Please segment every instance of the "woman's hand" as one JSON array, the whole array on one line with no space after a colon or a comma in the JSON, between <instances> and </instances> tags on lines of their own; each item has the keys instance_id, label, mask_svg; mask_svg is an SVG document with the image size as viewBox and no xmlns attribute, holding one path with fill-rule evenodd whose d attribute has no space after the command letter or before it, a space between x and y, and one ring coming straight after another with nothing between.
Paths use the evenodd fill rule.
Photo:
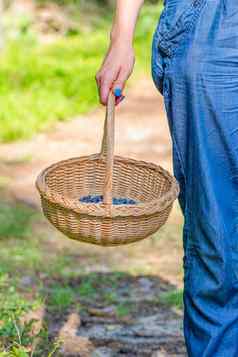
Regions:
<instances>
[{"instance_id":1,"label":"woman's hand","mask_svg":"<svg viewBox=\"0 0 238 357\"><path fill-rule=\"evenodd\" d=\"M134 50L132 45L130 41L116 39L111 41L109 48L101 66L96 75L96 80L98 88L100 101L101 104L106 105L108 96L110 90L116 91L119 95L116 101L116 106L123 98L122 94L120 97L120 90L121 94L125 86L127 80L133 71L135 60Z\"/></svg>"},{"instance_id":2,"label":"woman's hand","mask_svg":"<svg viewBox=\"0 0 238 357\"><path fill-rule=\"evenodd\" d=\"M136 22L139 12L144 0L116 0L116 9L112 29L110 35L110 44L107 53L99 70L96 75L96 78L99 94L101 104L106 106L109 92L112 89L116 95L116 105L124 98L121 94L127 80L133 70L135 59L133 45L133 39Z\"/></svg>"}]
</instances>

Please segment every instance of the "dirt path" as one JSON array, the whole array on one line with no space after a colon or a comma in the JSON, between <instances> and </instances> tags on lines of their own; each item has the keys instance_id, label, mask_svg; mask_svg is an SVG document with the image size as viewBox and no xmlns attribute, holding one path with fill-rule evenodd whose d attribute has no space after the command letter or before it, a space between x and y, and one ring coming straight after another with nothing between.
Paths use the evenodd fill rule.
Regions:
<instances>
[{"instance_id":1,"label":"dirt path","mask_svg":"<svg viewBox=\"0 0 238 357\"><path fill-rule=\"evenodd\" d=\"M113 306L100 306L87 312L85 316L81 316L75 311L71 311L60 317L64 321L59 324L58 319L45 313L43 318L51 324L52 336L65 336L63 356L91 356L95 357L132 356L186 356L182 335L182 321L181 312L154 303L161 290L168 291L182 287L182 244L180 238L182 218L177 201L167 224L153 239L148 239L138 244L118 249L112 247L110 255L105 249L63 239L45 220L43 228L48 230L49 240L49 250L57 244L57 254L63 254L66 250L76 259L77 253L85 263L85 272L99 271L107 274L114 271L142 273L141 278L130 276L123 281L117 291L118 297L121 302L126 286L133 292L129 297L136 305L130 321L116 321L113 317ZM38 135L29 141L0 145L0 170L8 191L12 195L20 202L39 207L39 198L34 186L35 178L41 169L58 160L100 151L105 108L100 107L87 115L68 122L60 123L54 130ZM116 114L116 153L158 163L172 172L171 157L171 146L166 117L164 113L162 100L150 79L142 78L137 87L133 86L127 90L126 100L118 107ZM92 340L95 348L91 346ZM77 351L80 346L81 352Z\"/></svg>"}]
</instances>

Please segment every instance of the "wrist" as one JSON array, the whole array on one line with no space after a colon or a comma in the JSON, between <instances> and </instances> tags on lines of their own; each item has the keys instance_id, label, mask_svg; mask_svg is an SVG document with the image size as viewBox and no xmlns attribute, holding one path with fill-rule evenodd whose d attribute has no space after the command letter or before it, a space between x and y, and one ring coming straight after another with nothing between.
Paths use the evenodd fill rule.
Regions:
<instances>
[{"instance_id":1,"label":"wrist","mask_svg":"<svg viewBox=\"0 0 238 357\"><path fill-rule=\"evenodd\" d=\"M129 45L129 46L133 44L133 34L130 33L130 31L120 31L116 29L112 29L111 33L110 34L110 40L112 44L116 44L114 43L120 44Z\"/></svg>"}]
</instances>

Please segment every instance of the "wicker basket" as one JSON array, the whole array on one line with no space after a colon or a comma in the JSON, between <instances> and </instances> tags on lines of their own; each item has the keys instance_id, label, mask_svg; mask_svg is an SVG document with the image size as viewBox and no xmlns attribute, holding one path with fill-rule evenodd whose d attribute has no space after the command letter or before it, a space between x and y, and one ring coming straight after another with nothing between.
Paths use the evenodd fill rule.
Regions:
<instances>
[{"instance_id":1,"label":"wicker basket","mask_svg":"<svg viewBox=\"0 0 238 357\"><path fill-rule=\"evenodd\" d=\"M45 169L37 178L36 186L40 194L44 214L57 229L70 238L81 241L104 246L110 246L126 244L141 240L156 232L166 221L172 208L173 203L179 193L179 187L176 179L160 166L146 162L114 155L114 127L115 99L114 94L110 92L107 105L103 139L100 153L61 161ZM103 195L103 203L83 203L78 199L87 194ZM112 205L112 197L126 197L136 200L137 204L129 204Z\"/></svg>"}]
</instances>

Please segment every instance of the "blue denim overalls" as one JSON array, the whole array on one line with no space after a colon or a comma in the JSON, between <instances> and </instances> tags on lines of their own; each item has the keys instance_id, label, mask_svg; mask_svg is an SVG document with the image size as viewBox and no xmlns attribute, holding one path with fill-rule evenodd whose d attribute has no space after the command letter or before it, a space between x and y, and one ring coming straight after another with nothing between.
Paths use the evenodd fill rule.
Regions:
<instances>
[{"instance_id":1,"label":"blue denim overalls","mask_svg":"<svg viewBox=\"0 0 238 357\"><path fill-rule=\"evenodd\" d=\"M164 8L153 36L151 66L153 80L159 91L163 94L173 146L173 159L174 173L180 185L179 203L184 215L183 240L184 248L184 332L188 355L192 357L238 357L238 0L165 0Z\"/></svg>"}]
</instances>

